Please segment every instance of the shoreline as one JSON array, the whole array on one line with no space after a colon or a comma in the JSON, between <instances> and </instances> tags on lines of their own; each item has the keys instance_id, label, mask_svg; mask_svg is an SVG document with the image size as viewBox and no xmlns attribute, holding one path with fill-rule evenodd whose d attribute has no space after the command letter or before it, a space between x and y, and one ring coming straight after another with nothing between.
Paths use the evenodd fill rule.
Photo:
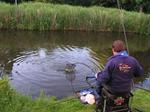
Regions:
<instances>
[{"instance_id":1,"label":"shoreline","mask_svg":"<svg viewBox=\"0 0 150 112\"><path fill-rule=\"evenodd\" d=\"M96 105L88 105L82 104L79 100L74 97L62 98L64 99L59 100L52 96L45 96L44 93L40 93L42 94L38 97L39 98L33 99L29 96L25 96L17 92L13 89L10 86L8 82L9 82L7 78L3 78L5 79L0 79L0 111L5 112L71 112L90 112L94 110L95 106ZM145 112L149 112L150 108L149 104L150 100L150 93L143 90L139 90L139 89L132 94L134 95L132 105L131 107L134 109L135 108L139 108L137 109L142 110Z\"/></svg>"}]
</instances>

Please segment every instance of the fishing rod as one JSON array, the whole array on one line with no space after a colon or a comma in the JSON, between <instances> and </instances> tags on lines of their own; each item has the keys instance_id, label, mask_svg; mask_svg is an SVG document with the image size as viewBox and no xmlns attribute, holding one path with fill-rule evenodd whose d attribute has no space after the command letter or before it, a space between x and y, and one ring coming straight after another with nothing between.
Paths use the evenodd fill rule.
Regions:
<instances>
[{"instance_id":1,"label":"fishing rod","mask_svg":"<svg viewBox=\"0 0 150 112\"><path fill-rule=\"evenodd\" d=\"M96 82L96 77L92 76L87 76L86 79L88 84L93 88L95 87L93 86L92 85L88 80L89 79L94 79ZM140 89L146 91L146 92L150 92L150 89L144 88L140 86L136 85L134 85L134 88Z\"/></svg>"},{"instance_id":2,"label":"fishing rod","mask_svg":"<svg viewBox=\"0 0 150 112\"><path fill-rule=\"evenodd\" d=\"M129 54L129 50L127 37L126 32L124 21L124 17L122 9L120 2L120 0L117 0L118 10L119 8L120 13L120 17L121 25L123 30L125 41L126 46L128 54ZM134 89L134 81L132 79L132 89Z\"/></svg>"},{"instance_id":3,"label":"fishing rod","mask_svg":"<svg viewBox=\"0 0 150 112\"><path fill-rule=\"evenodd\" d=\"M150 89L144 88L140 86L136 86L138 85L134 86L134 88L140 89L146 91L146 92L150 92Z\"/></svg>"},{"instance_id":4,"label":"fishing rod","mask_svg":"<svg viewBox=\"0 0 150 112\"><path fill-rule=\"evenodd\" d=\"M122 17L124 17L121 5L120 6L120 1L118 0L117 1L118 8L120 12L120 19L123 31L125 39L125 42L128 53L129 55L129 50L127 37L126 32L124 21L124 18Z\"/></svg>"},{"instance_id":5,"label":"fishing rod","mask_svg":"<svg viewBox=\"0 0 150 112\"><path fill-rule=\"evenodd\" d=\"M95 87L89 82L89 79L92 79L96 81L96 80L95 76L86 76L86 80L85 80L88 85L93 88ZM80 64L85 66L91 70L94 74L97 72L93 70L95 69L93 69L88 65L84 63L78 62L74 63L71 64ZM132 89L134 90L134 88L136 88L144 90L148 92L150 92L150 90L142 87L140 86L135 85L137 86L135 86L133 81ZM75 90L74 87L72 87L72 88L75 94ZM73 85L71 81L71 86L73 86ZM101 72L101 68L99 68L100 70ZM98 66L97 65L97 67L98 67Z\"/></svg>"},{"instance_id":6,"label":"fishing rod","mask_svg":"<svg viewBox=\"0 0 150 112\"><path fill-rule=\"evenodd\" d=\"M120 11L120 18L123 31L125 39L125 42L127 49L129 55L129 50L127 37L126 32L124 21L124 18L122 17L124 17L121 5L120 4L120 0L117 0L117 4ZM148 92L150 92L150 90L147 89L140 86L136 86L134 85L134 81L132 79L132 85L133 83L132 87L133 86L132 88L136 88L144 90Z\"/></svg>"}]
</instances>

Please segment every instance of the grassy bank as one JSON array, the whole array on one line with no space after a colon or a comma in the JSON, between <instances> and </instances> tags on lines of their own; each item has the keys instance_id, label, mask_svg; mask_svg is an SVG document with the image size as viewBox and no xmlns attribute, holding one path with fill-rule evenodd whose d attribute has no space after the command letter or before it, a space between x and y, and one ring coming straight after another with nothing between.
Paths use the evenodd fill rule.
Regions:
<instances>
[{"instance_id":1,"label":"grassy bank","mask_svg":"<svg viewBox=\"0 0 150 112\"><path fill-rule=\"evenodd\" d=\"M121 31L122 29L121 24L120 13L118 9L107 8L99 7L92 7L88 8L80 7L75 7L67 5L58 5L39 3L24 3L17 6L3 3L0 3L0 29L9 29L30 30L72 30L93 31ZM141 13L123 11L124 15L124 17L123 17L126 29L129 32L135 32L145 34L150 34L150 15L148 15Z\"/></svg>"},{"instance_id":2,"label":"grassy bank","mask_svg":"<svg viewBox=\"0 0 150 112\"><path fill-rule=\"evenodd\" d=\"M53 97L51 97L49 98L43 95L40 97L34 100L28 97L23 96L19 94L12 89L10 87L7 80L5 79L1 80L0 78L0 112L92 112L92 111L94 108L94 106L86 105L81 104L78 100L73 98L69 98L61 100L57 100ZM138 90L133 94L135 95L133 101L133 107L135 107L144 111L145 112L149 112L150 108L149 104L150 100L150 93L142 91L143 90Z\"/></svg>"}]
</instances>

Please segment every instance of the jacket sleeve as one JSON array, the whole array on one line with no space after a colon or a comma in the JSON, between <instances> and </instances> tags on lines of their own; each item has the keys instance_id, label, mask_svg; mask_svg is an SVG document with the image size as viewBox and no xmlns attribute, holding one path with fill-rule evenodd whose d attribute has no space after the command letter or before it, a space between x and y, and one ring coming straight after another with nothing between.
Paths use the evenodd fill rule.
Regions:
<instances>
[{"instance_id":1,"label":"jacket sleeve","mask_svg":"<svg viewBox=\"0 0 150 112\"><path fill-rule=\"evenodd\" d=\"M98 81L100 85L104 85L107 84L107 81L108 83L111 78L111 76L113 65L111 61L108 61L103 71L98 73L97 77L97 81Z\"/></svg>"},{"instance_id":2,"label":"jacket sleeve","mask_svg":"<svg viewBox=\"0 0 150 112\"><path fill-rule=\"evenodd\" d=\"M135 67L134 76L137 77L142 76L144 73L144 71L142 67L136 59L135 62Z\"/></svg>"}]
</instances>

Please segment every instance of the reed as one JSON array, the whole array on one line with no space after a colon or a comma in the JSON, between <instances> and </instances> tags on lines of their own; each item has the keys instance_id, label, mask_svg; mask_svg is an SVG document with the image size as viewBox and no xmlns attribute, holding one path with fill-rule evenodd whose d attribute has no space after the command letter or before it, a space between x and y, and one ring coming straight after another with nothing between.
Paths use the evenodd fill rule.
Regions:
<instances>
[{"instance_id":1,"label":"reed","mask_svg":"<svg viewBox=\"0 0 150 112\"><path fill-rule=\"evenodd\" d=\"M42 3L36 3L31 2L27 3L23 3L18 5L18 6L6 4L4 3L0 3L0 29L7 29L28 30L65 30L86 31L122 31L120 15L120 13L118 9L99 7L95 7L97 6L87 8L85 7L76 6L62 5L58 5ZM124 15L122 19L123 19L126 29L127 32L134 32L144 34L150 34L150 15L148 14L133 12L122 11Z\"/></svg>"}]
</instances>

